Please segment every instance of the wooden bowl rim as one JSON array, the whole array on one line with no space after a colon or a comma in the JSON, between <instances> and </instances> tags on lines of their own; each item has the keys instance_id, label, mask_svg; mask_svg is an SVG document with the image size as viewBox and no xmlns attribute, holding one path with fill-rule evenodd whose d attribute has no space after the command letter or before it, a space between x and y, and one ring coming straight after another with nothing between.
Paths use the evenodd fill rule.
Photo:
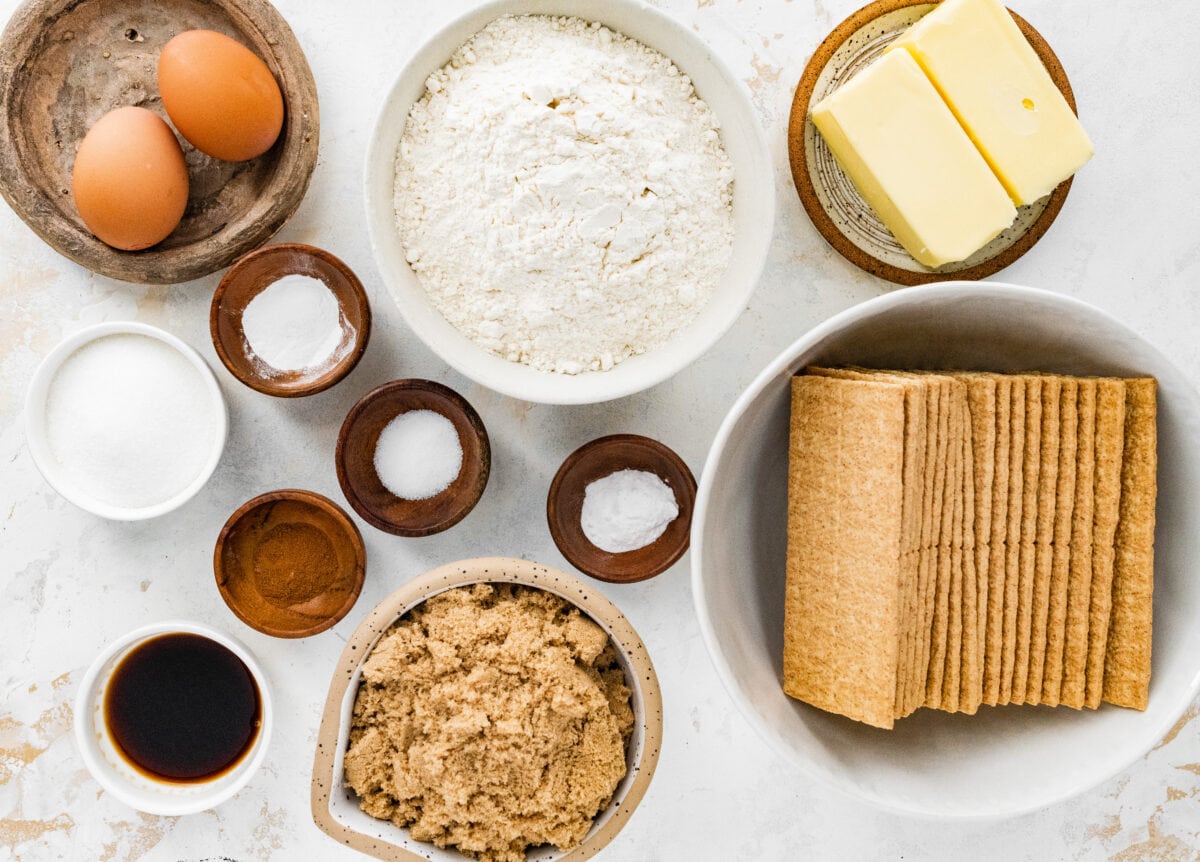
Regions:
<instances>
[{"instance_id":1,"label":"wooden bowl rim","mask_svg":"<svg viewBox=\"0 0 1200 862\"><path fill-rule=\"evenodd\" d=\"M328 498L316 492L294 488L286 488L260 494L239 506L226 521L217 538L214 550L214 575L220 595L227 606L243 623L260 632L278 638L295 639L308 637L329 629L347 615L357 601L365 581L366 555L365 543L357 526L341 507ZM246 614L231 596L221 575L224 570L223 552L229 540L245 517L262 505L285 501L308 505L330 516L343 530L356 556L355 580L351 589L346 592L346 600L340 608L326 619L303 629L281 629Z\"/></svg>"},{"instance_id":2,"label":"wooden bowl rim","mask_svg":"<svg viewBox=\"0 0 1200 862\"><path fill-rule=\"evenodd\" d=\"M222 277L213 295L209 314L210 335L215 350L224 367L239 381L255 391L275 397L288 398L304 397L327 390L345 378L358 364L368 346L372 321L371 306L363 284L354 272L342 259L322 248L299 242L266 244L239 257ZM356 329L354 347L334 365L318 376L301 385L283 385L271 379L243 373L220 334L219 317L225 293L230 286L235 283L248 264L277 255L293 255L297 254L315 258L331 266L343 276L363 318L363 325ZM242 332L239 314L237 332ZM280 277L290 274L281 270Z\"/></svg>"},{"instance_id":3,"label":"wooden bowl rim","mask_svg":"<svg viewBox=\"0 0 1200 862\"><path fill-rule=\"evenodd\" d=\"M123 281L148 284L176 284L209 275L272 237L297 210L307 191L317 162L320 124L318 94L308 59L286 20L268 0L218 0L218 5L235 11L258 30L262 42L270 45L275 63L296 73L290 90L280 83L286 110L279 161L262 196L272 198L263 216L248 224L238 225L226 242L197 254L197 248L213 243L214 235L186 246L163 250L121 251L107 246L51 208L38 206L44 196L17 155L16 132L10 120L16 75L32 55L21 46L40 48L43 18L71 12L89 0L25 0L13 13L0 36L0 193L18 216L36 234L59 253L92 272ZM303 124L291 118L303 116ZM218 235L230 230L229 224Z\"/></svg>"},{"instance_id":4,"label":"wooden bowl rim","mask_svg":"<svg viewBox=\"0 0 1200 862\"><path fill-rule=\"evenodd\" d=\"M490 437L479 414L466 398L450 387L432 380L421 378L401 378L377 386L357 401L346 415L338 434L335 453L335 463L338 482L350 506L365 520L376 528L394 535L412 538L423 537L443 532L458 524L473 510L482 497L490 477L491 459ZM363 501L352 483L346 466L348 437L354 425L375 401L397 392L407 391L432 392L446 399L459 410L474 434L480 448L479 478L472 486L472 494L463 496L461 505L452 516L435 524L414 527L396 523L385 518Z\"/></svg>"},{"instance_id":5,"label":"wooden bowl rim","mask_svg":"<svg viewBox=\"0 0 1200 862\"><path fill-rule=\"evenodd\" d=\"M662 743L662 691L647 646L619 608L599 590L561 569L522 559L489 557L462 560L433 568L413 578L380 601L357 626L344 647L333 672L318 731L310 791L311 810L315 824L330 837L371 857L392 862L428 862L428 857L379 837L358 831L335 818L329 807L331 793L341 789L342 779L334 773L342 720L342 705L357 672L381 636L400 617L435 594L451 588L477 583L513 583L553 592L575 606L604 629L624 657L636 679L626 681L640 693L642 734L640 758L634 760L627 774L632 774L627 792L617 801L608 820L571 851L554 857L554 862L580 862L593 856L618 834L643 798L655 772Z\"/></svg>"},{"instance_id":6,"label":"wooden bowl rim","mask_svg":"<svg viewBox=\"0 0 1200 862\"><path fill-rule=\"evenodd\" d=\"M650 579L664 572L676 563L690 547L690 525L694 510L697 483L693 473L681 456L661 441L643 435L622 433L603 436L583 444L566 457L553 477L547 494L546 515L551 536L557 548L570 563L586 575L608 583L620 584L635 583ZM563 534L558 524L557 510L564 480L584 457L598 449L630 443L642 446L653 451L676 468L685 479L684 495L676 494L680 509L679 517L686 520L683 539L658 561L636 576L616 576L602 569L589 565L575 553L575 547Z\"/></svg>"},{"instance_id":7,"label":"wooden bowl rim","mask_svg":"<svg viewBox=\"0 0 1200 862\"><path fill-rule=\"evenodd\" d=\"M993 257L969 268L946 272L935 270L913 271L894 266L867 253L843 234L821 204L810 175L804 139L809 107L816 82L838 48L864 26L879 17L909 6L936 5L937 0L875 0L853 13L834 28L820 44L806 65L794 94L787 131L788 153L793 181L803 206L814 226L835 251L859 268L882 279L906 286L950 280L979 280L1003 270L1024 255L1040 240L1056 219L1069 193L1073 178L1066 179L1054 189L1044 210L1014 243ZM1015 22L1029 42L1073 111L1078 113L1073 91L1064 68L1050 46L1037 30L1018 14L1009 10Z\"/></svg>"}]
</instances>

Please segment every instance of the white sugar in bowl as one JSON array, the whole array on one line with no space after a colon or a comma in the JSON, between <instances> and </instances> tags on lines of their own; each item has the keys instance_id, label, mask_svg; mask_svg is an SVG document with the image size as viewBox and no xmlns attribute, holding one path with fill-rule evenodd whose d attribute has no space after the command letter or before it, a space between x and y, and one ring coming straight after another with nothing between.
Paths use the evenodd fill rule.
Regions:
<instances>
[{"instance_id":1,"label":"white sugar in bowl","mask_svg":"<svg viewBox=\"0 0 1200 862\"><path fill-rule=\"evenodd\" d=\"M27 395L25 415L26 438L33 461L50 486L68 500L86 511L113 520L140 520L161 515L181 506L201 489L215 470L225 446L228 421L225 402L214 375L198 353L172 334L139 322L105 322L71 333L48 354L34 374Z\"/></svg>"}]
</instances>

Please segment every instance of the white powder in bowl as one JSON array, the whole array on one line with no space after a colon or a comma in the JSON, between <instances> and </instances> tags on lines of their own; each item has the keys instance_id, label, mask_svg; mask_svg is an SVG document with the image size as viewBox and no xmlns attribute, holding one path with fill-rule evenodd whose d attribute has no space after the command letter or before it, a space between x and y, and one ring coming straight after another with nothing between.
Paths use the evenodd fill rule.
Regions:
<instances>
[{"instance_id":1,"label":"white powder in bowl","mask_svg":"<svg viewBox=\"0 0 1200 862\"><path fill-rule=\"evenodd\" d=\"M273 282L252 298L242 313L242 327L246 343L252 356L259 360L268 376L284 373L320 369L331 366L343 357L353 341L353 333L342 315L337 297L322 280L306 275L288 274Z\"/></svg>"},{"instance_id":2,"label":"white powder in bowl","mask_svg":"<svg viewBox=\"0 0 1200 862\"><path fill-rule=\"evenodd\" d=\"M459 474L462 468L463 454L460 438L452 422L437 411L423 409L409 411L398 415L385 426L378 439L374 455L374 466L382 484L395 495L403 499L418 500L430 498L446 490Z\"/></svg>"},{"instance_id":3,"label":"white powder in bowl","mask_svg":"<svg viewBox=\"0 0 1200 862\"><path fill-rule=\"evenodd\" d=\"M567 373L609 369L626 358L656 348L689 324L706 304L729 264L734 231L732 207L733 167L720 139L719 123L686 76L664 55L608 28L573 17L512 16L497 19L459 48L448 64L428 77L426 92L410 111L396 159L394 197L397 225L410 264L435 307L457 329L489 351L540 370Z\"/></svg>"},{"instance_id":4,"label":"white powder in bowl","mask_svg":"<svg viewBox=\"0 0 1200 862\"><path fill-rule=\"evenodd\" d=\"M624 469L587 484L581 515L581 526L588 541L601 550L611 553L621 553L636 550L651 544L658 539L679 514L679 507L673 491L660 477L648 471Z\"/></svg>"},{"instance_id":5,"label":"white powder in bowl","mask_svg":"<svg viewBox=\"0 0 1200 862\"><path fill-rule=\"evenodd\" d=\"M112 334L87 343L66 358L49 384L44 416L46 441L51 455L72 485L96 500L118 507L142 508L163 502L183 491L201 473L213 449L218 424L212 395L198 369L175 349L156 338L138 334Z\"/></svg>"}]
</instances>

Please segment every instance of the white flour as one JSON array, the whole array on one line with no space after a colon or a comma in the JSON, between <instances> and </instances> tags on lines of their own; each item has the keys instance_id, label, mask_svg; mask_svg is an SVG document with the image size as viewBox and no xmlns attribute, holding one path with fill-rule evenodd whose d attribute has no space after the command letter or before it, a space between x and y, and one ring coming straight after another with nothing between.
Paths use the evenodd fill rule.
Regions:
<instances>
[{"instance_id":1,"label":"white flour","mask_svg":"<svg viewBox=\"0 0 1200 862\"><path fill-rule=\"evenodd\" d=\"M700 312L729 263L732 243L732 165L720 141L718 122L686 77L660 53L602 26L573 18L525 16L499 18L461 47L447 65L429 77L425 94L412 110L397 155L395 187L397 225L411 265L434 304L450 323L480 345L510 360L560 374L604 369L665 342Z\"/></svg>"}]
</instances>

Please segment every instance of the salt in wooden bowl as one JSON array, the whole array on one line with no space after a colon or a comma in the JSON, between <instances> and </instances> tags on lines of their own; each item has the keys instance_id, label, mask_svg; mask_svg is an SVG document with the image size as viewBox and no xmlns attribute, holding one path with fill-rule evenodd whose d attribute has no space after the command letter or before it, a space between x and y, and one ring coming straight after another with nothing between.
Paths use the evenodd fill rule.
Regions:
<instances>
[{"instance_id":1,"label":"salt in wooden bowl","mask_svg":"<svg viewBox=\"0 0 1200 862\"><path fill-rule=\"evenodd\" d=\"M376 528L397 535L412 537L426 536L446 530L458 523L472 510L482 495L490 475L491 455L489 438L480 416L460 394L443 385L429 380L401 379L382 385L364 396L349 412L339 433L336 452L336 465L339 482L347 500L357 513ZM415 410L430 410L442 415L454 425L462 450L462 466L458 475L445 490L429 498L412 500L397 496L385 486L376 471L374 461L376 446L384 428L398 415Z\"/></svg>"}]
</instances>

